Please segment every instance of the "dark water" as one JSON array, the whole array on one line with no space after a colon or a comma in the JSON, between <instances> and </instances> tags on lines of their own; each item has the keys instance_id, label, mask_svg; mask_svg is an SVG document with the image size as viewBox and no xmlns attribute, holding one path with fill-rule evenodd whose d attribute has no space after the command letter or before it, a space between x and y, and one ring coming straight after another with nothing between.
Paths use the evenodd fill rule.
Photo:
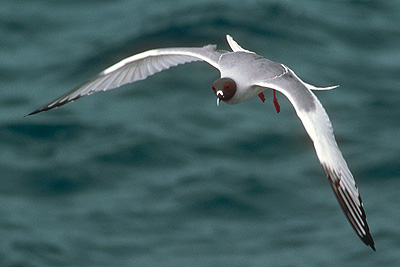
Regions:
<instances>
[{"instance_id":1,"label":"dark water","mask_svg":"<svg viewBox=\"0 0 400 267\"><path fill-rule=\"evenodd\" d=\"M396 1L144 1L53 1L3 0L0 9L0 202L0 266L400 266L400 108L400 2ZM331 117L339 145L357 181L377 250L376 254L360 241L344 217L324 175L308 138L291 105L282 95L278 96L283 111L276 114L268 91L266 105L256 99L234 106L222 105L217 109L210 85L219 73L205 63L195 63L175 68L121 89L85 98L56 110L30 117L23 116L84 81L118 60L149 48L175 46L200 46L213 42L223 49L228 48L224 38L228 32L244 47L289 66L306 81L321 86L340 84L340 89L316 93Z\"/></svg>"}]
</instances>

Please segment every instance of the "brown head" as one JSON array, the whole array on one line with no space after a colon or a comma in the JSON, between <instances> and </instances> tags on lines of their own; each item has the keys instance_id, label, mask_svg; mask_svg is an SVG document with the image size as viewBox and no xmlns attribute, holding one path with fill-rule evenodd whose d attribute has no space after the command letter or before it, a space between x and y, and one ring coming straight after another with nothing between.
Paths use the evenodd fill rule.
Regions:
<instances>
[{"instance_id":1,"label":"brown head","mask_svg":"<svg viewBox=\"0 0 400 267\"><path fill-rule=\"evenodd\" d=\"M220 78L212 83L212 88L217 97L217 106L219 106L219 103L222 99L222 101L226 101L232 98L236 92L237 86L236 88L236 84L234 80L230 78Z\"/></svg>"}]
</instances>

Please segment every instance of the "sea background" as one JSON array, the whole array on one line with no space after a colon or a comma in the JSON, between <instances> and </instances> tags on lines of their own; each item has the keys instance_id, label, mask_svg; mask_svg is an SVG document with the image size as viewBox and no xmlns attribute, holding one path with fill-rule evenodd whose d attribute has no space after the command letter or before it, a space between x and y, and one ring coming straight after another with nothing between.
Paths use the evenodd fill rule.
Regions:
<instances>
[{"instance_id":1,"label":"sea background","mask_svg":"<svg viewBox=\"0 0 400 267\"><path fill-rule=\"evenodd\" d=\"M400 1L260 1L213 0L183 1L146 0L88 1L2 0L0 7L0 266L400 266ZM338 143L357 181L377 251L373 251L359 239L342 213L314 152L312 144L289 102L282 94L277 94L282 110L277 115L272 103L272 92L266 92L266 104L256 97L242 104L216 106L211 84L220 74L206 63L193 63L171 69L120 89L86 97L55 110L28 117L23 116L73 88L112 64L132 54L159 47L218 45L219 49L229 49L224 37L228 32L245 48L291 67L304 81L320 86L340 84L339 89L315 92L331 117Z\"/></svg>"}]
</instances>

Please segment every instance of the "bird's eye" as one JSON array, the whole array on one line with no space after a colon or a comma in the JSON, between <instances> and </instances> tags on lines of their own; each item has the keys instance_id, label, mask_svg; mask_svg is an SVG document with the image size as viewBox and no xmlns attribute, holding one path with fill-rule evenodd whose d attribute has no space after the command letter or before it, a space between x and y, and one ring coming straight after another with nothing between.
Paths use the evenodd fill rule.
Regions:
<instances>
[{"instance_id":1,"label":"bird's eye","mask_svg":"<svg viewBox=\"0 0 400 267\"><path fill-rule=\"evenodd\" d=\"M212 85L212 89L215 93L216 92L216 88Z\"/></svg>"},{"instance_id":2,"label":"bird's eye","mask_svg":"<svg viewBox=\"0 0 400 267\"><path fill-rule=\"evenodd\" d=\"M227 90L230 90L231 88L231 84L229 83L228 82L225 86L226 91Z\"/></svg>"}]
</instances>

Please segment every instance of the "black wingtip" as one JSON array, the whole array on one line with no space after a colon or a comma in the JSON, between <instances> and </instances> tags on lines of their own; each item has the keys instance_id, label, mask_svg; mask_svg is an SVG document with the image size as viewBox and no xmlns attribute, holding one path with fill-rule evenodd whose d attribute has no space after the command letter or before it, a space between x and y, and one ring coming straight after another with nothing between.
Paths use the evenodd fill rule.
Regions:
<instances>
[{"instance_id":1,"label":"black wingtip","mask_svg":"<svg viewBox=\"0 0 400 267\"><path fill-rule=\"evenodd\" d=\"M370 246L373 251L376 251L375 244L375 243L371 234L370 231L368 224L366 223L365 228L366 234L363 236L362 237L360 236L363 242L368 246ZM362 209L365 221L366 222L366 220L365 211ZM361 197L360 198L360 202L362 202Z\"/></svg>"},{"instance_id":2,"label":"black wingtip","mask_svg":"<svg viewBox=\"0 0 400 267\"><path fill-rule=\"evenodd\" d=\"M365 235L363 239L362 237L362 241L374 251L376 251L375 244L373 239L370 233L368 232L366 236Z\"/></svg>"},{"instance_id":3,"label":"black wingtip","mask_svg":"<svg viewBox=\"0 0 400 267\"><path fill-rule=\"evenodd\" d=\"M374 244L374 240L373 239L367 222L366 215L364 209L362 205L362 200L360 196L359 197L360 206L357 207L361 212L362 223L358 224L355 220L352 215L355 211L350 210L352 207L345 203L351 202L350 198L348 194L347 190L342 189L339 183L341 179L338 179L337 174L329 168L326 164L322 163L322 166L327 176L331 186L339 203L347 218L351 225L365 245L370 246L372 250L376 251ZM364 225L363 230L365 231L359 231L359 225Z\"/></svg>"},{"instance_id":4,"label":"black wingtip","mask_svg":"<svg viewBox=\"0 0 400 267\"><path fill-rule=\"evenodd\" d=\"M376 251L375 244L371 234L370 235L369 228L367 228L368 232L366 236L365 235L366 240L363 240L367 246L370 246L373 251Z\"/></svg>"},{"instance_id":5,"label":"black wingtip","mask_svg":"<svg viewBox=\"0 0 400 267\"><path fill-rule=\"evenodd\" d=\"M44 110L38 109L30 113L25 115L24 117L26 117L39 113L43 111Z\"/></svg>"}]
</instances>

